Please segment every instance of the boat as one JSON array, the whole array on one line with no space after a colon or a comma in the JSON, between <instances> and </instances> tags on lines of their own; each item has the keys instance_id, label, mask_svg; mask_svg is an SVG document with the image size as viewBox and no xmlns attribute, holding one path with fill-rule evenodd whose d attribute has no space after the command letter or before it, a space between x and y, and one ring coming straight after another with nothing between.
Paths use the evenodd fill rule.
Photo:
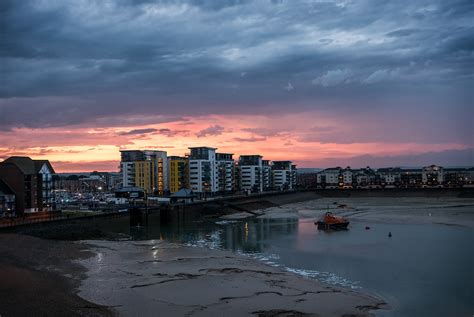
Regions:
<instances>
[{"instance_id":1,"label":"boat","mask_svg":"<svg viewBox=\"0 0 474 317\"><path fill-rule=\"evenodd\" d=\"M342 217L335 216L332 212L326 212L325 216L320 220L314 223L318 226L318 229L322 230L326 230L330 229L335 230L347 229L349 222L346 218Z\"/></svg>"}]
</instances>

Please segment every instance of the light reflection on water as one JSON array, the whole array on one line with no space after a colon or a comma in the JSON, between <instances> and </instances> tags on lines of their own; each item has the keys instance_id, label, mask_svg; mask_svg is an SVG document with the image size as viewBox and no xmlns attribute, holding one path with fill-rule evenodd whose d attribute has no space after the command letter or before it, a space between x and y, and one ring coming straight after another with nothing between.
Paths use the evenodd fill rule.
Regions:
<instances>
[{"instance_id":1,"label":"light reflection on water","mask_svg":"<svg viewBox=\"0 0 474 317\"><path fill-rule=\"evenodd\" d=\"M350 230L337 232L323 232L317 230L313 219L249 219L234 221L206 221L165 225L151 218L148 227L129 232L134 239L151 239L158 238L191 246L230 250L291 272L328 283L356 289L360 288L386 298L395 309L387 312L377 312L381 316L470 316L474 310L473 291L474 287L472 242L474 241L474 230L469 228L435 225L411 225L352 222ZM124 226L119 231L130 230ZM392 232L393 236L389 239L388 232ZM370 224L370 231L364 228Z\"/></svg>"}]
</instances>

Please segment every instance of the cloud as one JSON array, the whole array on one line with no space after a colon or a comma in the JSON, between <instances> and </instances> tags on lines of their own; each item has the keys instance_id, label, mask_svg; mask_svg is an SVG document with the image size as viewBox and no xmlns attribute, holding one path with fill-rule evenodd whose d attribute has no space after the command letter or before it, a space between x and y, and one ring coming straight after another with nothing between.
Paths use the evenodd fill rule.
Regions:
<instances>
[{"instance_id":1,"label":"cloud","mask_svg":"<svg viewBox=\"0 0 474 317\"><path fill-rule=\"evenodd\" d=\"M398 69L392 69L394 70L386 69L381 69L383 70L378 70L369 75L363 82L367 84L372 84L381 82L386 81L388 81L396 79L400 77L400 70Z\"/></svg>"},{"instance_id":2,"label":"cloud","mask_svg":"<svg viewBox=\"0 0 474 317\"><path fill-rule=\"evenodd\" d=\"M124 132L120 132L119 135L140 135L152 133L158 131L157 129L151 128L146 128L144 129L135 129L128 131Z\"/></svg>"},{"instance_id":3,"label":"cloud","mask_svg":"<svg viewBox=\"0 0 474 317\"><path fill-rule=\"evenodd\" d=\"M417 32L417 30L411 29L400 29L398 30L392 31L386 34L389 37L403 37L411 35Z\"/></svg>"},{"instance_id":4,"label":"cloud","mask_svg":"<svg viewBox=\"0 0 474 317\"><path fill-rule=\"evenodd\" d=\"M258 127L256 128L242 128L241 131L248 132L259 136L270 137L278 136L285 132L286 130L279 128L268 128Z\"/></svg>"},{"instance_id":5,"label":"cloud","mask_svg":"<svg viewBox=\"0 0 474 317\"><path fill-rule=\"evenodd\" d=\"M168 137L174 137L179 135L183 136L187 136L188 135L190 131L188 130L172 130L168 128L161 128L163 129L159 129L156 134L159 134L164 135Z\"/></svg>"},{"instance_id":6,"label":"cloud","mask_svg":"<svg viewBox=\"0 0 474 317\"><path fill-rule=\"evenodd\" d=\"M352 72L348 69L338 69L334 70L331 70L320 76L312 80L313 85L318 85L324 87L329 87L350 83L351 81L351 77L353 76Z\"/></svg>"},{"instance_id":7,"label":"cloud","mask_svg":"<svg viewBox=\"0 0 474 317\"><path fill-rule=\"evenodd\" d=\"M259 142L267 140L267 138L265 137L257 138L259 137L253 137L247 138L237 137L232 140L239 142Z\"/></svg>"},{"instance_id":8,"label":"cloud","mask_svg":"<svg viewBox=\"0 0 474 317\"><path fill-rule=\"evenodd\" d=\"M313 161L310 165L303 164L307 166L329 168L327 167L341 166L345 166L349 165L353 168L359 168L369 166L373 168L388 167L420 167L434 164L446 167L453 166L470 166L474 165L474 148L462 150L450 150L426 152L424 153L409 155L410 154L386 156L380 155L368 155L353 156L344 158L330 157Z\"/></svg>"},{"instance_id":9,"label":"cloud","mask_svg":"<svg viewBox=\"0 0 474 317\"><path fill-rule=\"evenodd\" d=\"M290 1L110 0L79 0L71 2L23 0L3 0L1 4L2 20L0 95L0 146L10 145L19 138L26 143L26 129L53 129L58 136L36 133L34 142L89 143L94 146L106 140L111 144L129 142L127 137L94 136L80 137L86 129L109 128L120 132L151 127L160 129L163 122L169 130L150 132L172 137L187 134L172 124L210 115L230 116L236 115L266 118L313 112L312 121L323 126L332 124L318 121L321 112L332 118L358 118L344 122L349 128L346 134L340 133L346 141L359 140L414 138L422 143L432 139L455 140L464 144L472 141L470 130L474 93L472 89L474 6L470 0L442 1L419 0L379 1L314 1L298 0ZM388 121L397 116L397 127L383 134L380 129L365 129L372 122ZM338 138L337 133L323 136L328 142ZM245 127L258 128L261 122L251 121ZM323 132L305 131L316 139ZM66 132L82 129L75 138ZM213 120L206 125L227 125ZM187 126L190 135L198 132ZM228 142L236 136L228 133ZM8 132L16 137L4 137Z\"/></svg>"},{"instance_id":10,"label":"cloud","mask_svg":"<svg viewBox=\"0 0 474 317\"><path fill-rule=\"evenodd\" d=\"M284 88L286 91L290 91L294 90L294 89L293 85L289 82L288 83Z\"/></svg>"},{"instance_id":11,"label":"cloud","mask_svg":"<svg viewBox=\"0 0 474 317\"><path fill-rule=\"evenodd\" d=\"M223 134L225 130L225 128L221 126L217 125L214 125L199 131L195 135L199 138L209 136L217 136Z\"/></svg>"}]
</instances>

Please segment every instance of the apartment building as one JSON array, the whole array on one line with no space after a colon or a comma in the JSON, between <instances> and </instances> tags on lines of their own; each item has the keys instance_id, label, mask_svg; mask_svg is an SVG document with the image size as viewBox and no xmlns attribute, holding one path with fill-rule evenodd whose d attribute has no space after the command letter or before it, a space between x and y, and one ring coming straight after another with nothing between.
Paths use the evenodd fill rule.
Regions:
<instances>
[{"instance_id":1,"label":"apartment building","mask_svg":"<svg viewBox=\"0 0 474 317\"><path fill-rule=\"evenodd\" d=\"M263 178L262 176L263 184L263 190L266 191L271 190L272 188L272 169L270 160L262 160L262 168Z\"/></svg>"},{"instance_id":2,"label":"apartment building","mask_svg":"<svg viewBox=\"0 0 474 317\"><path fill-rule=\"evenodd\" d=\"M277 190L289 190L295 188L296 184L296 166L290 161L273 161L271 166L272 172L273 188Z\"/></svg>"},{"instance_id":3,"label":"apartment building","mask_svg":"<svg viewBox=\"0 0 474 317\"><path fill-rule=\"evenodd\" d=\"M401 174L402 172L400 168L388 167L390 168L378 168L377 173L380 177L381 181L381 185L387 188L394 188L399 186L401 182Z\"/></svg>"},{"instance_id":4,"label":"apartment building","mask_svg":"<svg viewBox=\"0 0 474 317\"><path fill-rule=\"evenodd\" d=\"M234 183L235 179L234 174L234 164L233 154L229 153L216 153L217 174L218 182L218 191L222 193L229 193L234 191Z\"/></svg>"},{"instance_id":5,"label":"apartment building","mask_svg":"<svg viewBox=\"0 0 474 317\"><path fill-rule=\"evenodd\" d=\"M184 157L175 156L171 156L168 158L169 172L169 177L170 193L175 193L182 189L186 189L189 188L189 163L188 158Z\"/></svg>"},{"instance_id":6,"label":"apartment building","mask_svg":"<svg viewBox=\"0 0 474 317\"><path fill-rule=\"evenodd\" d=\"M0 179L0 216L5 213L10 214L15 212L15 192L4 182Z\"/></svg>"},{"instance_id":7,"label":"apartment building","mask_svg":"<svg viewBox=\"0 0 474 317\"><path fill-rule=\"evenodd\" d=\"M11 157L0 163L0 179L15 193L15 211L18 213L25 213L41 211L48 211L54 209L52 192L53 188L53 180L52 175L56 173L48 160L33 160L28 157Z\"/></svg>"},{"instance_id":8,"label":"apartment building","mask_svg":"<svg viewBox=\"0 0 474 317\"><path fill-rule=\"evenodd\" d=\"M341 168L339 167L335 167L337 168L329 168L322 171L317 174L317 185L318 187L331 189L332 188L337 188L339 187L340 179L339 177L341 172Z\"/></svg>"},{"instance_id":9,"label":"apartment building","mask_svg":"<svg viewBox=\"0 0 474 317\"><path fill-rule=\"evenodd\" d=\"M422 172L422 180L423 186L441 186L444 182L444 168L436 165L431 165L429 166L423 167Z\"/></svg>"},{"instance_id":10,"label":"apartment building","mask_svg":"<svg viewBox=\"0 0 474 317\"><path fill-rule=\"evenodd\" d=\"M148 194L154 194L163 195L169 191L168 170L167 152L163 151L145 150L121 150L121 158L120 169L122 177L122 187L140 187Z\"/></svg>"},{"instance_id":11,"label":"apartment building","mask_svg":"<svg viewBox=\"0 0 474 317\"><path fill-rule=\"evenodd\" d=\"M189 157L188 155L189 163L189 183L190 189L199 194L200 196L213 195L219 191L218 180L218 173L216 161L216 148L204 147L191 147Z\"/></svg>"},{"instance_id":12,"label":"apartment building","mask_svg":"<svg viewBox=\"0 0 474 317\"><path fill-rule=\"evenodd\" d=\"M257 192L262 192L264 187L263 186L263 164L261 155L241 155L238 162L239 169L240 189L244 191Z\"/></svg>"}]
</instances>

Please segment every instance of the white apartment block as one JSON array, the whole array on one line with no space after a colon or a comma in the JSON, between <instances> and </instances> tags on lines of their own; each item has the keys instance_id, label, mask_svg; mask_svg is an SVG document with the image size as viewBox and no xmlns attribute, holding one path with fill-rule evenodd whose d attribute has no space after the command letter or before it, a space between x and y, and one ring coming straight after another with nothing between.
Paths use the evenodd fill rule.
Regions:
<instances>
[{"instance_id":1,"label":"white apartment block","mask_svg":"<svg viewBox=\"0 0 474 317\"><path fill-rule=\"evenodd\" d=\"M258 155L241 155L239 159L240 185L240 189L245 191L256 192L263 192L263 167L262 156Z\"/></svg>"},{"instance_id":2,"label":"white apartment block","mask_svg":"<svg viewBox=\"0 0 474 317\"><path fill-rule=\"evenodd\" d=\"M218 192L232 192L234 189L234 165L233 154L227 153L216 153L216 160L218 179Z\"/></svg>"},{"instance_id":3,"label":"white apartment block","mask_svg":"<svg viewBox=\"0 0 474 317\"><path fill-rule=\"evenodd\" d=\"M120 170L122 181L122 187L134 187L135 185L135 166L134 162L121 162L120 165Z\"/></svg>"},{"instance_id":4,"label":"white apartment block","mask_svg":"<svg viewBox=\"0 0 474 317\"><path fill-rule=\"evenodd\" d=\"M279 190L287 190L295 188L296 184L296 170L295 165L293 165L291 161L273 161L272 166L272 170L273 188Z\"/></svg>"},{"instance_id":5,"label":"white apartment block","mask_svg":"<svg viewBox=\"0 0 474 317\"><path fill-rule=\"evenodd\" d=\"M213 194L219 191L219 182L218 165L216 161L216 148L204 147L190 147L191 152L189 156L189 179L190 189L197 193L208 193Z\"/></svg>"},{"instance_id":6,"label":"white apartment block","mask_svg":"<svg viewBox=\"0 0 474 317\"><path fill-rule=\"evenodd\" d=\"M262 160L262 171L263 175L262 179L263 183L263 189L264 191L271 190L272 186L272 171L271 167L270 162L269 160Z\"/></svg>"},{"instance_id":7,"label":"white apartment block","mask_svg":"<svg viewBox=\"0 0 474 317\"><path fill-rule=\"evenodd\" d=\"M342 173L342 179L343 187L346 188L352 188L353 184L353 174L352 170L348 167Z\"/></svg>"},{"instance_id":8,"label":"white apartment block","mask_svg":"<svg viewBox=\"0 0 474 317\"><path fill-rule=\"evenodd\" d=\"M337 167L339 168L329 168L322 171L317 174L317 185L321 187L328 188L338 188L339 186L339 178L341 170L341 168Z\"/></svg>"}]
</instances>

